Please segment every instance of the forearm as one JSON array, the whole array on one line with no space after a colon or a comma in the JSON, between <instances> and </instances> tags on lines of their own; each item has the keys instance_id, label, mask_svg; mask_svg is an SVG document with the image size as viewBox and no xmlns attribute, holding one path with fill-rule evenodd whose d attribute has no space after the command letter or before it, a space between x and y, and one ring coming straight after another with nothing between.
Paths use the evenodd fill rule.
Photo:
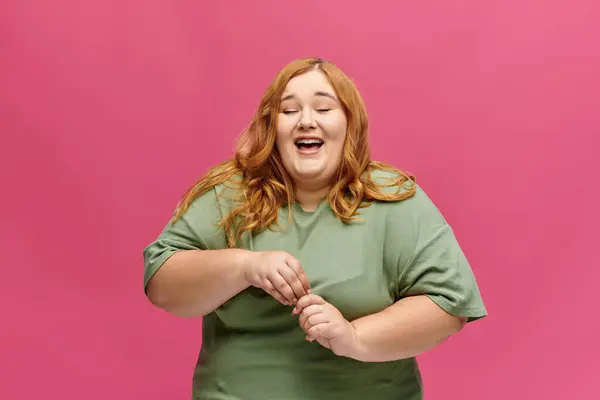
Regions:
<instances>
[{"instance_id":1,"label":"forearm","mask_svg":"<svg viewBox=\"0 0 600 400\"><path fill-rule=\"evenodd\" d=\"M356 347L349 357L366 362L384 362L414 357L433 348L461 329L467 319L453 316L447 313L426 296L415 296L400 300L393 305L378 313L360 318L352 322L356 336Z\"/></svg>"},{"instance_id":2,"label":"forearm","mask_svg":"<svg viewBox=\"0 0 600 400\"><path fill-rule=\"evenodd\" d=\"M223 249L225 250L185 251L179 252L170 257L155 274L147 284L147 296L153 304L173 314L184 317L197 317L206 315L249 286L243 274L243 265L249 255L249 251L240 249Z\"/></svg>"}]
</instances>

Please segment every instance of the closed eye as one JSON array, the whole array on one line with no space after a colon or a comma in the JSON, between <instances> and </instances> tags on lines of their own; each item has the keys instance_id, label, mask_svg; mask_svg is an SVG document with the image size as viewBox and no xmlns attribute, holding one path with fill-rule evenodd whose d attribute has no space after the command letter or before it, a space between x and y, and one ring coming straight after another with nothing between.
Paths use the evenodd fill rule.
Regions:
<instances>
[{"instance_id":1,"label":"closed eye","mask_svg":"<svg viewBox=\"0 0 600 400\"><path fill-rule=\"evenodd\" d=\"M323 108L319 108L321 109L317 109L317 112L321 113L325 113L331 111L331 109Z\"/></svg>"},{"instance_id":2,"label":"closed eye","mask_svg":"<svg viewBox=\"0 0 600 400\"><path fill-rule=\"evenodd\" d=\"M282 113L285 114L292 114L297 112L297 110L283 110Z\"/></svg>"}]
</instances>

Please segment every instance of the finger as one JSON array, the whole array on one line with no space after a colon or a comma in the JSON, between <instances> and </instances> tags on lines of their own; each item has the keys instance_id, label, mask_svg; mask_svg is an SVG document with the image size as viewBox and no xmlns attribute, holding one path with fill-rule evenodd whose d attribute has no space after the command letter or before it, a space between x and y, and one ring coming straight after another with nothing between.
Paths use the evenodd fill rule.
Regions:
<instances>
[{"instance_id":1,"label":"finger","mask_svg":"<svg viewBox=\"0 0 600 400\"><path fill-rule=\"evenodd\" d=\"M273 285L269 280L265 279L263 283L263 289L270 295L278 301L284 305L292 305Z\"/></svg>"},{"instance_id":2,"label":"finger","mask_svg":"<svg viewBox=\"0 0 600 400\"><path fill-rule=\"evenodd\" d=\"M306 294L311 294L311 288L307 278L303 269L300 263L295 257L289 256L286 261L287 264L295 273Z\"/></svg>"},{"instance_id":3,"label":"finger","mask_svg":"<svg viewBox=\"0 0 600 400\"><path fill-rule=\"evenodd\" d=\"M299 320L300 325L303 326L305 321L311 316L319 313L324 311L323 310L322 305L313 305L306 307L300 315Z\"/></svg>"},{"instance_id":4,"label":"finger","mask_svg":"<svg viewBox=\"0 0 600 400\"><path fill-rule=\"evenodd\" d=\"M324 313L320 313L316 314L306 318L304 322L301 326L302 327L304 331L308 333L310 329L321 324L326 324L330 322L330 316Z\"/></svg>"},{"instance_id":5,"label":"finger","mask_svg":"<svg viewBox=\"0 0 600 400\"><path fill-rule=\"evenodd\" d=\"M330 349L331 349L331 347L330 340L320 336L315 339L309 339L310 343L311 342L314 340L318 341L316 342L318 343L325 348Z\"/></svg>"},{"instance_id":6,"label":"finger","mask_svg":"<svg viewBox=\"0 0 600 400\"><path fill-rule=\"evenodd\" d=\"M279 271L282 276L286 281L293 291L297 299L299 299L307 294L300 280L296 274L294 270L292 270L287 264L282 267Z\"/></svg>"},{"instance_id":7,"label":"finger","mask_svg":"<svg viewBox=\"0 0 600 400\"><path fill-rule=\"evenodd\" d=\"M277 272L268 277L272 284L287 300L291 304L296 304L297 299L292 289L283 277Z\"/></svg>"},{"instance_id":8,"label":"finger","mask_svg":"<svg viewBox=\"0 0 600 400\"><path fill-rule=\"evenodd\" d=\"M327 304L325 300L321 297L315 294L309 294L299 299L299 300L292 314L298 314L302 313L303 309L313 304L318 305L322 305Z\"/></svg>"},{"instance_id":9,"label":"finger","mask_svg":"<svg viewBox=\"0 0 600 400\"><path fill-rule=\"evenodd\" d=\"M313 340L322 338L327 339L332 339L333 337L329 331L329 325L331 324L326 323L322 323L311 327L307 332L307 337L308 335L309 339L313 339Z\"/></svg>"}]
</instances>

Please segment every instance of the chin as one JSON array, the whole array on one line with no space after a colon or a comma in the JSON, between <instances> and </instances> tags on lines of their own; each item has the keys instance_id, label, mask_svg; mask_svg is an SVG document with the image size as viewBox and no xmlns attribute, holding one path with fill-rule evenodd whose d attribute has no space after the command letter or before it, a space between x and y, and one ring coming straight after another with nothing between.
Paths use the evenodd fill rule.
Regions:
<instances>
[{"instance_id":1,"label":"chin","mask_svg":"<svg viewBox=\"0 0 600 400\"><path fill-rule=\"evenodd\" d=\"M291 169L290 174L293 179L300 181L305 182L313 180L320 180L325 174L324 168L320 168L310 167L308 168L304 167L304 168L296 166L296 167Z\"/></svg>"},{"instance_id":2,"label":"chin","mask_svg":"<svg viewBox=\"0 0 600 400\"><path fill-rule=\"evenodd\" d=\"M294 160L290 166L290 171L294 177L300 179L313 178L323 174L326 168L326 163L321 160Z\"/></svg>"},{"instance_id":3,"label":"chin","mask_svg":"<svg viewBox=\"0 0 600 400\"><path fill-rule=\"evenodd\" d=\"M296 170L294 174L293 174L295 178L296 179L304 181L313 179L317 179L323 176L323 171L321 170Z\"/></svg>"}]
</instances>

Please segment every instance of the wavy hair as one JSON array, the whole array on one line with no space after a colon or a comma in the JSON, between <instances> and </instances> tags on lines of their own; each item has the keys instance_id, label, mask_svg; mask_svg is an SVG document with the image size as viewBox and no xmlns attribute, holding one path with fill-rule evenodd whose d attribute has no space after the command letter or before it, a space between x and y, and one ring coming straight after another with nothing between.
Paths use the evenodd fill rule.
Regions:
<instances>
[{"instance_id":1,"label":"wavy hair","mask_svg":"<svg viewBox=\"0 0 600 400\"><path fill-rule=\"evenodd\" d=\"M387 164L371 160L368 139L368 119L363 101L353 81L335 65L318 58L303 58L291 62L282 69L264 93L257 110L248 127L240 136L234 158L212 167L191 187L184 194L175 212L173 222L182 217L195 199L218 185L234 184L236 196L233 200L234 205L229 213L222 216L219 225L226 231L228 247L234 247L244 232L259 232L276 226L280 208L287 202L290 222L293 217L294 190L293 182L284 167L275 143L280 99L290 79L313 69L321 70L331 83L341 103L348 121L347 133L343 149L343 156L328 196L329 205L337 217L346 224L352 222L359 213L357 209L368 206L375 201L400 201L413 196L416 190L414 183L415 178ZM370 174L375 170L394 172L396 176L384 184L377 184ZM397 187L396 192L384 191L383 187Z\"/></svg>"}]
</instances>

